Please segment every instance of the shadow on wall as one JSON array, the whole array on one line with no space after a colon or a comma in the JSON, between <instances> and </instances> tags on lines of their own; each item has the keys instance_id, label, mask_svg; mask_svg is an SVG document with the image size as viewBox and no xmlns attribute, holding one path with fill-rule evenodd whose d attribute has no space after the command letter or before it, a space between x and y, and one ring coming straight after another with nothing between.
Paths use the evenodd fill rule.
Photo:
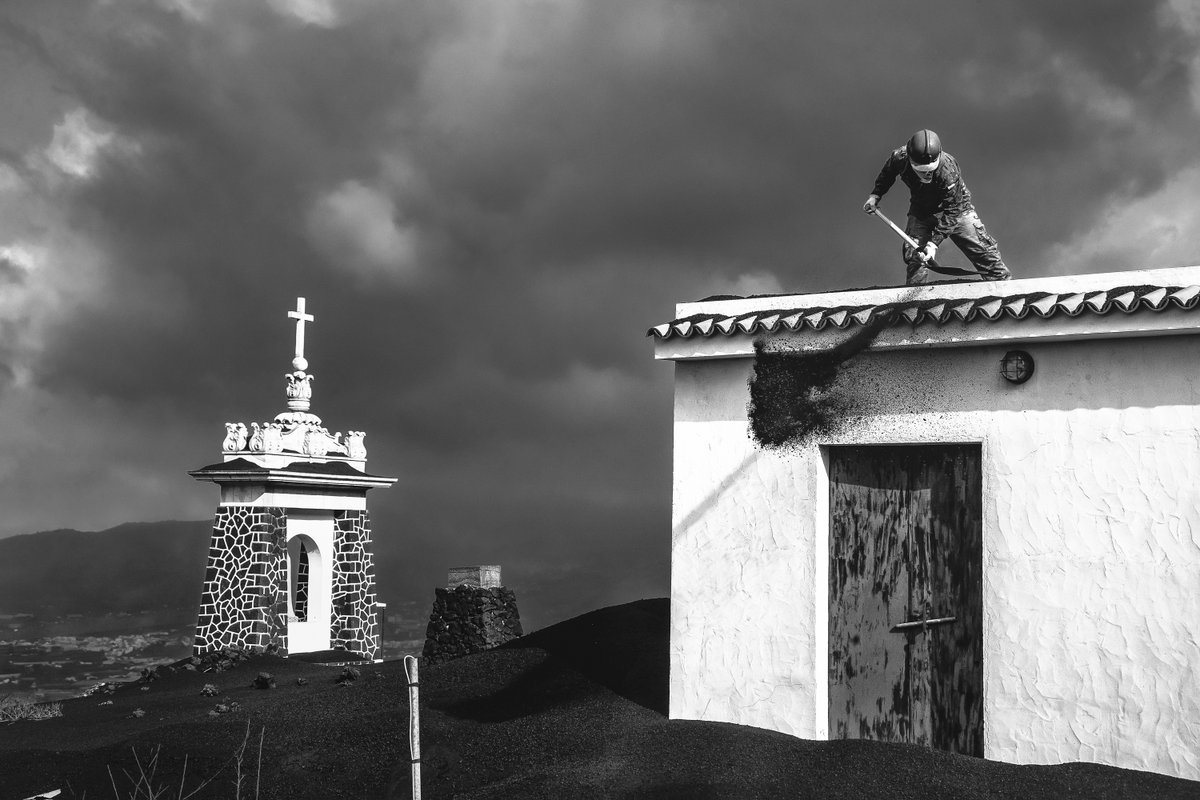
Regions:
<instances>
[{"instance_id":1,"label":"shadow on wall","mask_svg":"<svg viewBox=\"0 0 1200 800\"><path fill-rule=\"evenodd\" d=\"M758 461L762 454L762 450L755 450L745 457L739 465L727 474L709 494L692 508L684 517L677 522L673 528L673 537L691 529L693 525L712 509L720 499L726 496L728 492L746 473L754 463Z\"/></svg>"}]
</instances>

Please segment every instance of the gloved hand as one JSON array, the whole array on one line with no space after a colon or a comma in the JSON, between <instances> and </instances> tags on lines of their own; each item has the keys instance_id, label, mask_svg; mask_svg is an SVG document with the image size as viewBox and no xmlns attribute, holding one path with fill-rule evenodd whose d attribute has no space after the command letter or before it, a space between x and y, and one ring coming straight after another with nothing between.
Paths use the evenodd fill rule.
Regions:
<instances>
[{"instance_id":1,"label":"gloved hand","mask_svg":"<svg viewBox=\"0 0 1200 800\"><path fill-rule=\"evenodd\" d=\"M880 199L879 195L870 194L863 206L863 211L869 214L874 212Z\"/></svg>"},{"instance_id":2,"label":"gloved hand","mask_svg":"<svg viewBox=\"0 0 1200 800\"><path fill-rule=\"evenodd\" d=\"M936 257L937 246L930 240L917 255L918 259L923 262L927 262L932 260Z\"/></svg>"}]
</instances>

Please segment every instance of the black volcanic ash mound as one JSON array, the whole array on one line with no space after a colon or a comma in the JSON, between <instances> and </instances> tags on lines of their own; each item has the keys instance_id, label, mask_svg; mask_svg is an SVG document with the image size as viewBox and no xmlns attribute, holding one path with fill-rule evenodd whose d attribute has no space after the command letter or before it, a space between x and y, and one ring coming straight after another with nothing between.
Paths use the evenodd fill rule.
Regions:
<instances>
[{"instance_id":1,"label":"black volcanic ash mound","mask_svg":"<svg viewBox=\"0 0 1200 800\"><path fill-rule=\"evenodd\" d=\"M525 636L496 650L421 669L424 798L688 798L953 798L1142 799L1184 800L1200 797L1200 783L1088 764L1021 767L908 746L856 741L819 742L728 724L665 719L669 616L667 600L645 600L596 611ZM124 772L137 772L131 747L143 762L158 747L157 775L175 797L186 755L188 789L201 777L216 776L196 798L234 798L235 769L231 759L250 732L243 759L242 797L253 797L260 732L263 740L259 797L322 800L337 798L408 798L407 689L402 663L362 664L358 680L338 682L343 669L271 657L255 657L221 673L177 671L147 683L121 685L114 693L64 702L62 719L0 726L0 800L62 787L65 797L113 798L109 767L123 791L130 787ZM272 673L276 689L253 689L259 672ZM202 695L204 684L213 684L215 696ZM218 703L233 711L211 714Z\"/></svg>"}]
</instances>

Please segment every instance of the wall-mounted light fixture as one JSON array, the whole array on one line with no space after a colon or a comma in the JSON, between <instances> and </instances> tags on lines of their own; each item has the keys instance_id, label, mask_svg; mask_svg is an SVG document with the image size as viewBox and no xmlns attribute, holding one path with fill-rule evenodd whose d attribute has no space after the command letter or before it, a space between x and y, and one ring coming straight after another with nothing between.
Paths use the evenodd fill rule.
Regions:
<instances>
[{"instance_id":1,"label":"wall-mounted light fixture","mask_svg":"<svg viewBox=\"0 0 1200 800\"><path fill-rule=\"evenodd\" d=\"M1034 372L1035 366L1033 358L1028 352L1021 350L1012 350L1005 353L1001 361L1000 372L1003 378L1014 384L1020 384L1028 381Z\"/></svg>"}]
</instances>

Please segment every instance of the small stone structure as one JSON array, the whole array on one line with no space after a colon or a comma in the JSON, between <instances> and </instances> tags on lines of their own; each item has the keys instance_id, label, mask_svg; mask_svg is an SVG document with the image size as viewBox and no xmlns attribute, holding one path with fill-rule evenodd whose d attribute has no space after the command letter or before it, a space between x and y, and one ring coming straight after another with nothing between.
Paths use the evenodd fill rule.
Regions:
<instances>
[{"instance_id":1,"label":"small stone structure","mask_svg":"<svg viewBox=\"0 0 1200 800\"><path fill-rule=\"evenodd\" d=\"M287 410L267 423L227 423L222 462L188 473L200 480L211 481L221 486L194 644L196 656L226 648L282 654L342 650L370 660L379 656L385 605L377 600L372 549L372 535L365 494L369 489L389 487L396 479L365 474L366 453L363 432L329 434L316 415L309 413L312 375L305 372L303 324L314 320L299 297L297 310L287 315L296 321L296 347L292 373L287 373Z\"/></svg>"},{"instance_id":2,"label":"small stone structure","mask_svg":"<svg viewBox=\"0 0 1200 800\"><path fill-rule=\"evenodd\" d=\"M474 566L449 569L448 587L435 589L435 601L430 617L422 657L427 663L437 664L462 656L491 649L523 634L514 592L500 584L500 566Z\"/></svg>"},{"instance_id":3,"label":"small stone structure","mask_svg":"<svg viewBox=\"0 0 1200 800\"><path fill-rule=\"evenodd\" d=\"M499 565L484 565L480 566L456 567L449 569L447 588L454 588L461 585L480 588L496 588L502 586L500 577L501 569Z\"/></svg>"}]
</instances>

